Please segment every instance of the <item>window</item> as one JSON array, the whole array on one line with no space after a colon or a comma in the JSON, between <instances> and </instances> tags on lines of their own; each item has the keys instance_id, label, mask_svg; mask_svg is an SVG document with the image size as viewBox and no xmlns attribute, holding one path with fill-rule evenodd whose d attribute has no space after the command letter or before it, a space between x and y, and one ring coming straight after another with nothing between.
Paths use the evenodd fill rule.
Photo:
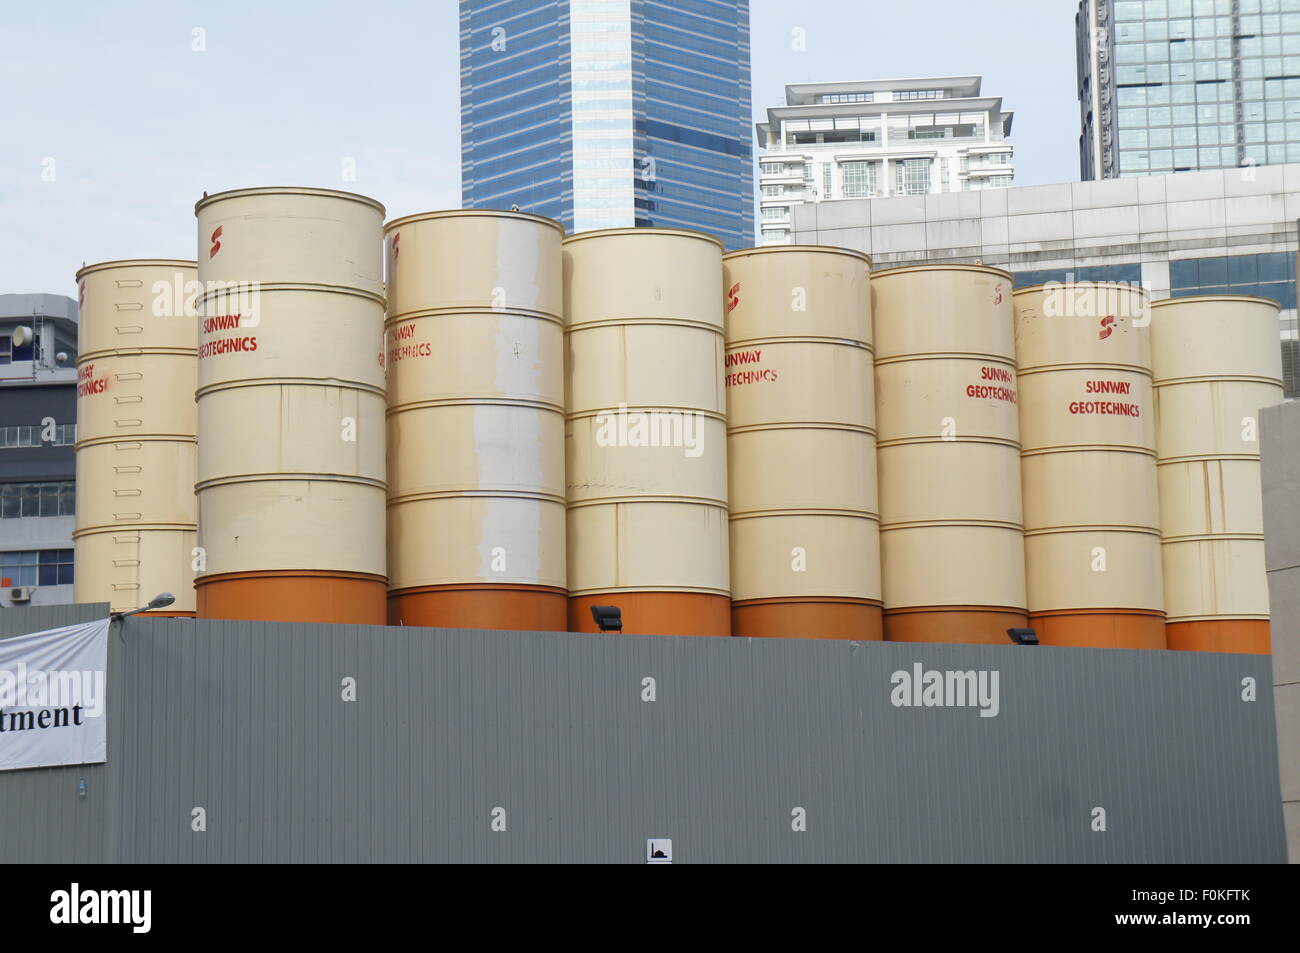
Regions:
<instances>
[{"instance_id":1,"label":"window","mask_svg":"<svg viewBox=\"0 0 1300 953\"><path fill-rule=\"evenodd\" d=\"M50 549L46 550L0 552L0 578L8 578L13 586L40 586L71 585L73 581L73 549Z\"/></svg>"},{"instance_id":2,"label":"window","mask_svg":"<svg viewBox=\"0 0 1300 953\"><path fill-rule=\"evenodd\" d=\"M75 514L75 492L73 480L41 483L16 483L0 484L0 518L71 516Z\"/></svg>"},{"instance_id":3,"label":"window","mask_svg":"<svg viewBox=\"0 0 1300 953\"><path fill-rule=\"evenodd\" d=\"M10 335L0 335L0 365L6 365L12 363L12 344Z\"/></svg>"},{"instance_id":4,"label":"window","mask_svg":"<svg viewBox=\"0 0 1300 953\"><path fill-rule=\"evenodd\" d=\"M901 194L927 194L930 190L931 159L908 159L896 162L896 193Z\"/></svg>"},{"instance_id":5,"label":"window","mask_svg":"<svg viewBox=\"0 0 1300 953\"><path fill-rule=\"evenodd\" d=\"M43 439L44 428L40 425L17 425L13 426L0 426L0 449L44 446L47 442ZM76 439L76 424L60 424L54 427L53 440L48 442L50 446L72 446Z\"/></svg>"},{"instance_id":6,"label":"window","mask_svg":"<svg viewBox=\"0 0 1300 953\"><path fill-rule=\"evenodd\" d=\"M823 167L823 198L828 199L832 198L832 180L833 172L831 163L826 163Z\"/></svg>"},{"instance_id":7,"label":"window","mask_svg":"<svg viewBox=\"0 0 1300 953\"><path fill-rule=\"evenodd\" d=\"M841 181L842 197L849 198L874 197L877 192L877 175L878 163L866 161L848 161L841 164Z\"/></svg>"},{"instance_id":8,"label":"window","mask_svg":"<svg viewBox=\"0 0 1300 953\"><path fill-rule=\"evenodd\" d=\"M789 216L789 210L787 206L767 206L762 209L762 216L764 220L786 220Z\"/></svg>"},{"instance_id":9,"label":"window","mask_svg":"<svg viewBox=\"0 0 1300 953\"><path fill-rule=\"evenodd\" d=\"M777 185L764 185L762 188L762 195L765 197L778 197L783 194L783 190L781 186Z\"/></svg>"},{"instance_id":10,"label":"window","mask_svg":"<svg viewBox=\"0 0 1300 953\"><path fill-rule=\"evenodd\" d=\"M820 97L820 102L825 104L859 102L874 102L874 93L870 92L860 92L858 93L834 94L826 94Z\"/></svg>"},{"instance_id":11,"label":"window","mask_svg":"<svg viewBox=\"0 0 1300 953\"><path fill-rule=\"evenodd\" d=\"M894 97L896 101L933 100L944 98L944 90L903 90L901 91L896 91Z\"/></svg>"}]
</instances>

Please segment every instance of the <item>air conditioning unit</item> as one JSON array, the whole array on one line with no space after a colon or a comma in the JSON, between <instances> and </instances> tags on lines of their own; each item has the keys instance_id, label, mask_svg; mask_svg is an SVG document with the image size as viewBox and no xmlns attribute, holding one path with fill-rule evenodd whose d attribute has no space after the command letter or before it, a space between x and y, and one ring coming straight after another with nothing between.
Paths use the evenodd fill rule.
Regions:
<instances>
[{"instance_id":1,"label":"air conditioning unit","mask_svg":"<svg viewBox=\"0 0 1300 953\"><path fill-rule=\"evenodd\" d=\"M30 602L34 588L30 586L23 586L9 589L9 599L12 604L22 604Z\"/></svg>"}]
</instances>

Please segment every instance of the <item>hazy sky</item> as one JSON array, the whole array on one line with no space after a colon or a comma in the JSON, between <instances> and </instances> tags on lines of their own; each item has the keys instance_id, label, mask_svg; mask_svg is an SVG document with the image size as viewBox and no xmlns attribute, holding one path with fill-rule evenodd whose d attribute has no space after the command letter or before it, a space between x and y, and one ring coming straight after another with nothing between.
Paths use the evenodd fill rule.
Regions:
<instances>
[{"instance_id":1,"label":"hazy sky","mask_svg":"<svg viewBox=\"0 0 1300 953\"><path fill-rule=\"evenodd\" d=\"M159 0L124 2L45 0L4 4L0 17L0 291L75 294L73 272L83 263L110 259L195 256L194 203L202 192L257 185L307 185L360 191L385 202L390 216L460 205L456 0L325 0L316 3ZM1078 113L1071 0L752 0L754 116L780 101L784 82L984 74L984 93L1003 96L1014 117L1018 185L1077 180ZM793 49L794 29L802 29L807 49Z\"/></svg>"}]
</instances>

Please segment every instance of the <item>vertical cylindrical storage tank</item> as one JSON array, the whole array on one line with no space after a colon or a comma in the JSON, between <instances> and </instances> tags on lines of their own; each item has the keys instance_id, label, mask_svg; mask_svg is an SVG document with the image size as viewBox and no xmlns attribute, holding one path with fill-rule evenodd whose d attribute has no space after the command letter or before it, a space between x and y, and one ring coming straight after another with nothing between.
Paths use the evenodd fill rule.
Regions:
<instances>
[{"instance_id":1,"label":"vertical cylindrical storage tank","mask_svg":"<svg viewBox=\"0 0 1300 953\"><path fill-rule=\"evenodd\" d=\"M1169 298L1152 303L1151 341L1157 421L1157 452L1168 647L1172 649L1270 654L1269 603L1265 565L1258 426L1259 409L1281 402L1284 398L1278 327L1279 304L1269 299L1233 296Z\"/></svg>"},{"instance_id":2,"label":"vertical cylindrical storage tank","mask_svg":"<svg viewBox=\"0 0 1300 953\"><path fill-rule=\"evenodd\" d=\"M1028 608L1030 621L1043 644L1154 649L1165 645L1147 292L1133 285L1082 282L1021 288L1014 293L1019 387Z\"/></svg>"},{"instance_id":3,"label":"vertical cylindrical storage tank","mask_svg":"<svg viewBox=\"0 0 1300 953\"><path fill-rule=\"evenodd\" d=\"M419 214L388 223L385 234L388 259L387 320L389 503L389 621L393 624L564 631L567 627L565 540L562 225L538 216L488 209Z\"/></svg>"},{"instance_id":4,"label":"vertical cylindrical storage tank","mask_svg":"<svg viewBox=\"0 0 1300 953\"><path fill-rule=\"evenodd\" d=\"M566 433L569 624L571 631L595 631L591 607L610 604L621 609L624 632L682 635L729 636L730 625L721 243L710 236L685 230L626 228L586 232L565 239Z\"/></svg>"},{"instance_id":5,"label":"vertical cylindrical storage tank","mask_svg":"<svg viewBox=\"0 0 1300 953\"><path fill-rule=\"evenodd\" d=\"M881 504L881 536L886 638L893 641L1011 644L1005 630L1026 625L1024 542L1021 504L1020 453L1011 275L991 267L959 265L918 265L884 270L872 276Z\"/></svg>"},{"instance_id":6,"label":"vertical cylindrical storage tank","mask_svg":"<svg viewBox=\"0 0 1300 953\"><path fill-rule=\"evenodd\" d=\"M385 525L385 388L383 358L382 204L352 193L306 188L257 188L215 194L198 202L200 299L198 392L198 461L199 543L204 564L196 581L199 617L383 624L386 618Z\"/></svg>"},{"instance_id":7,"label":"vertical cylindrical storage tank","mask_svg":"<svg viewBox=\"0 0 1300 953\"><path fill-rule=\"evenodd\" d=\"M869 257L851 250L816 246L784 246L736 251L724 257L727 423L732 609L732 635L750 637L865 639L881 639L880 555L877 503Z\"/></svg>"},{"instance_id":8,"label":"vertical cylindrical storage tank","mask_svg":"<svg viewBox=\"0 0 1300 953\"><path fill-rule=\"evenodd\" d=\"M76 508L74 540L74 602L108 602L115 612L140 608L158 594L168 591L176 597L172 606L152 614L193 616L195 609L193 556L196 529L195 470L196 412L194 398L197 338L194 298L197 291L195 261L131 260L90 265L77 272L80 299L76 455Z\"/></svg>"}]
</instances>

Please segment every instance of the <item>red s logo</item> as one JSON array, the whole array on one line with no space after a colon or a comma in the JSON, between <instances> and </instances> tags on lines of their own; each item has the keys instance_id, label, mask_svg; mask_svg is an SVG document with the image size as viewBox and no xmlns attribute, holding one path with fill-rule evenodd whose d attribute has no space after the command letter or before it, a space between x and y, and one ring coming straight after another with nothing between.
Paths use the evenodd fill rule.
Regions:
<instances>
[{"instance_id":1,"label":"red s logo","mask_svg":"<svg viewBox=\"0 0 1300 953\"><path fill-rule=\"evenodd\" d=\"M727 309L728 313L734 310L739 304L739 293L740 283L737 283L728 290L727 300L728 304Z\"/></svg>"},{"instance_id":2,"label":"red s logo","mask_svg":"<svg viewBox=\"0 0 1300 953\"><path fill-rule=\"evenodd\" d=\"M78 297L79 308L84 307L85 297L85 282L83 278L79 285L79 299Z\"/></svg>"},{"instance_id":3,"label":"red s logo","mask_svg":"<svg viewBox=\"0 0 1300 953\"><path fill-rule=\"evenodd\" d=\"M995 294L993 303L996 305L1000 305L1003 301L1002 286L999 284L995 286Z\"/></svg>"},{"instance_id":4,"label":"red s logo","mask_svg":"<svg viewBox=\"0 0 1300 953\"><path fill-rule=\"evenodd\" d=\"M1116 320L1112 314L1102 318L1100 322L1101 328L1099 335L1099 340L1104 340L1108 338L1113 334L1114 330L1113 326Z\"/></svg>"},{"instance_id":5,"label":"red s logo","mask_svg":"<svg viewBox=\"0 0 1300 953\"><path fill-rule=\"evenodd\" d=\"M393 235L391 243L392 257L395 262L401 252L399 246L400 238L400 232Z\"/></svg>"},{"instance_id":6,"label":"red s logo","mask_svg":"<svg viewBox=\"0 0 1300 953\"><path fill-rule=\"evenodd\" d=\"M223 226L218 226L211 235L211 246L209 254L209 260L217 254L221 247L221 243L219 240L223 233Z\"/></svg>"}]
</instances>

